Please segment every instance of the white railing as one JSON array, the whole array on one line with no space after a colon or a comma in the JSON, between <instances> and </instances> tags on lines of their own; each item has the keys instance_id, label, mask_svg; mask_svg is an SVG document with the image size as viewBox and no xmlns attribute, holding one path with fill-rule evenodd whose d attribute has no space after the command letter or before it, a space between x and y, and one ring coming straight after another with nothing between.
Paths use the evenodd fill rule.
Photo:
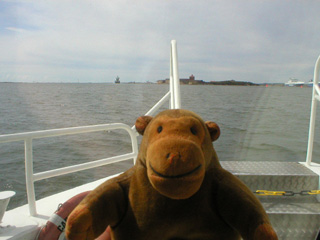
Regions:
<instances>
[{"instance_id":1,"label":"white railing","mask_svg":"<svg viewBox=\"0 0 320 240\"><path fill-rule=\"evenodd\" d=\"M138 153L138 145L136 136L136 132L131 129L130 126L120 123L115 123L113 124L107 124L87 126L40 131L3 135L0 136L0 143L11 142L24 141L25 149L25 163L26 183L27 193L30 215L34 216L37 214L36 207L36 203L34 187L34 182L45 179L50 178L97 167L125 160L131 159L135 160ZM126 131L130 135L132 147L132 152L125 154L89 162L42 172L36 173L33 172L33 140L36 139L44 138L61 136L94 132L115 130L117 129L121 129Z\"/></svg>"},{"instance_id":2,"label":"white railing","mask_svg":"<svg viewBox=\"0 0 320 240\"><path fill-rule=\"evenodd\" d=\"M177 109L181 108L180 84L178 68L177 44L177 43L175 39L171 41L170 62L170 87L168 93L163 96L145 115L152 115L157 111L158 111L163 104L170 98L170 102L169 107L171 109Z\"/></svg>"},{"instance_id":3,"label":"white railing","mask_svg":"<svg viewBox=\"0 0 320 240\"><path fill-rule=\"evenodd\" d=\"M113 163L130 159L136 160L138 152L137 133L134 126L131 128L127 125L120 123L115 123L111 124L107 124L88 126L48 130L22 133L2 135L0 135L0 143L6 143L11 142L24 141L25 155L25 167L26 181L27 195L30 215L33 216L37 215L34 183L37 181L49 178L63 175L93 168ZM106 131L115 130L120 129L127 131L131 139L132 148L132 152L125 154L80 164L42 172L34 173L33 170L33 139L36 139L52 137L69 135L87 133L101 131ZM170 87L169 92L154 105L145 115L152 115L171 97L170 105L168 106L172 109L176 109L181 107L178 67L177 52L177 45L175 40L171 40L170 67Z\"/></svg>"},{"instance_id":4,"label":"white railing","mask_svg":"<svg viewBox=\"0 0 320 240\"><path fill-rule=\"evenodd\" d=\"M309 129L308 144L306 160L306 164L309 166L311 165L312 159L313 148L314 138L315 125L316 115L317 101L320 101L320 94L319 81L320 61L320 56L319 56L316 62L314 70L313 85L312 100L311 105L310 122Z\"/></svg>"},{"instance_id":5,"label":"white railing","mask_svg":"<svg viewBox=\"0 0 320 240\"><path fill-rule=\"evenodd\" d=\"M171 109L177 109L181 108L181 103L180 88L180 84L178 68L178 61L177 48L177 44L175 40L171 40L171 46L170 65L170 85L171 99L170 104L171 102Z\"/></svg>"},{"instance_id":6,"label":"white railing","mask_svg":"<svg viewBox=\"0 0 320 240\"><path fill-rule=\"evenodd\" d=\"M172 109L177 109L181 108L180 84L178 68L177 44L176 40L172 40L171 42L170 61L170 83L169 81L170 87L168 93L153 106L145 115L153 115L169 98L171 95L169 108Z\"/></svg>"}]
</instances>

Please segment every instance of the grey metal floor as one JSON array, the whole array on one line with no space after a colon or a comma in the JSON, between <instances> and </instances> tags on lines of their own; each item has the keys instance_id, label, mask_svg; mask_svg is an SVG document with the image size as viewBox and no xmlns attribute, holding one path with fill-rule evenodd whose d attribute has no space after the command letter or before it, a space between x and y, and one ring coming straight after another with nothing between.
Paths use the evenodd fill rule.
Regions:
<instances>
[{"instance_id":1,"label":"grey metal floor","mask_svg":"<svg viewBox=\"0 0 320 240\"><path fill-rule=\"evenodd\" d=\"M237 176L254 192L257 190L284 191L300 192L306 190L319 190L319 176L315 173L299 163L293 162L262 162L228 161L221 161L221 165L227 170ZM293 196L257 196L262 203L269 216L270 220L278 235L279 239L302 240L314 240L319 232L320 226L320 204L317 200L317 195L302 195L296 194Z\"/></svg>"}]
</instances>

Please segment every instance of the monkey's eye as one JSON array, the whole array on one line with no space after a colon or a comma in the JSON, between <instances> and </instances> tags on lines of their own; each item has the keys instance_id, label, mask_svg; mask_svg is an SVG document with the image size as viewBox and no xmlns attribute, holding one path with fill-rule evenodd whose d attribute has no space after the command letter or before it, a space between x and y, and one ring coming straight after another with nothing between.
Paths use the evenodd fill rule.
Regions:
<instances>
[{"instance_id":1,"label":"monkey's eye","mask_svg":"<svg viewBox=\"0 0 320 240\"><path fill-rule=\"evenodd\" d=\"M196 126L195 128L194 126L190 128L191 133L194 135L198 134L197 133L197 131Z\"/></svg>"},{"instance_id":2,"label":"monkey's eye","mask_svg":"<svg viewBox=\"0 0 320 240\"><path fill-rule=\"evenodd\" d=\"M163 128L164 127L160 126L157 128L157 132L160 133L162 132Z\"/></svg>"}]
</instances>

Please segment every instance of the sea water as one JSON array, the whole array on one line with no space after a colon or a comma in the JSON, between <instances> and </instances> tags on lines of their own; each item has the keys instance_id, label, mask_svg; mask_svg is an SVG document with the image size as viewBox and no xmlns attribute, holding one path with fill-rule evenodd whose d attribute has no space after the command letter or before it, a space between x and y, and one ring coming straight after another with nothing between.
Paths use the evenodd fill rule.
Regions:
<instances>
[{"instance_id":1,"label":"sea water","mask_svg":"<svg viewBox=\"0 0 320 240\"><path fill-rule=\"evenodd\" d=\"M305 161L307 146L312 88L245 86L181 85L182 108L194 111L206 121L214 121L221 127L221 137L213 144L221 161ZM121 122L133 126L137 117L146 113L162 96L168 92L168 85L148 84L105 84L7 83L0 83L0 135L41 130ZM73 135L33 140L34 173L100 159L130 152L131 144L127 133L123 131L103 132ZM9 209L26 203L26 198L24 164L24 142L0 144L0 191L12 190L18 193L10 200ZM116 173L124 171L132 166L132 161L128 161L40 181L35 183L35 190L37 199ZM313 161L320 163L320 138L319 134L320 120L320 115L316 123L316 132L314 146ZM162 109L168 108L168 102Z\"/></svg>"}]
</instances>

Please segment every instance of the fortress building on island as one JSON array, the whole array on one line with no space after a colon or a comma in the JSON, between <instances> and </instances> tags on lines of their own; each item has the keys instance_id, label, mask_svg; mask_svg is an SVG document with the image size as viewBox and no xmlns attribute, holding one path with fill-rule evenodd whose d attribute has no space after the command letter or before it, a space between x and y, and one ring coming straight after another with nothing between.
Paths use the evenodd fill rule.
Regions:
<instances>
[{"instance_id":1,"label":"fortress building on island","mask_svg":"<svg viewBox=\"0 0 320 240\"><path fill-rule=\"evenodd\" d=\"M180 84L193 85L203 84L206 83L202 80L195 80L195 77L192 73L191 76L188 78L186 78L180 79ZM157 83L160 84L168 84L169 82L169 78L168 78L164 80L158 80Z\"/></svg>"}]
</instances>

